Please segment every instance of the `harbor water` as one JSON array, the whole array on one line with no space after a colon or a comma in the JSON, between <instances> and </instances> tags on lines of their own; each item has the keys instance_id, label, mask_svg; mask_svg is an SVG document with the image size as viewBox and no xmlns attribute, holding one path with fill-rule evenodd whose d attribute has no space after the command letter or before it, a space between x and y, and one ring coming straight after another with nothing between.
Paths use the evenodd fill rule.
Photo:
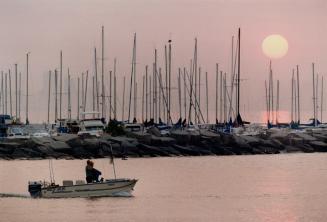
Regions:
<instances>
[{"instance_id":1,"label":"harbor water","mask_svg":"<svg viewBox=\"0 0 327 222\"><path fill-rule=\"evenodd\" d=\"M117 177L132 178L139 179L132 197L53 199L30 199L27 190L27 183L31 180L49 180L49 160L26 160L0 161L0 221L45 221L49 222L56 221L160 221L261 221L327 221L327 155L323 153L291 154L240 156L152 158L143 158L123 160L115 159ZM73 180L84 179L86 160L53 160L54 174L57 183L61 184L63 180L69 179ZM102 171L104 178L113 178L113 171L108 159L95 159L95 167Z\"/></svg>"}]
</instances>

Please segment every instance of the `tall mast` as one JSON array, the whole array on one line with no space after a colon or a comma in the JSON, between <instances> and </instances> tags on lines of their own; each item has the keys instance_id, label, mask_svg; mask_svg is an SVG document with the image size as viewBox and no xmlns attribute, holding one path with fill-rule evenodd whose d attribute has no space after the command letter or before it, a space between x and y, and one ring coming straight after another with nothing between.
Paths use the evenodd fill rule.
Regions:
<instances>
[{"instance_id":1,"label":"tall mast","mask_svg":"<svg viewBox=\"0 0 327 222\"><path fill-rule=\"evenodd\" d=\"M184 80L184 109L185 115L184 117L186 120L187 116L187 102L186 89L187 85L186 78L186 69L184 66L183 70Z\"/></svg>"},{"instance_id":2,"label":"tall mast","mask_svg":"<svg viewBox=\"0 0 327 222\"><path fill-rule=\"evenodd\" d=\"M15 114L16 120L17 122L18 114L18 96L17 81L18 83L17 79L18 75L17 77L17 64L15 64Z\"/></svg>"},{"instance_id":3,"label":"tall mast","mask_svg":"<svg viewBox=\"0 0 327 222\"><path fill-rule=\"evenodd\" d=\"M57 92L58 80L57 71L55 68L55 122L56 124L58 118L57 114L58 112L57 108L58 110L57 105Z\"/></svg>"},{"instance_id":4,"label":"tall mast","mask_svg":"<svg viewBox=\"0 0 327 222\"><path fill-rule=\"evenodd\" d=\"M155 57L153 73L154 89L154 110L155 122L158 122L158 101L157 99L158 97L157 92L158 94L157 87L158 74L157 69L157 49L155 49Z\"/></svg>"},{"instance_id":5,"label":"tall mast","mask_svg":"<svg viewBox=\"0 0 327 222\"><path fill-rule=\"evenodd\" d=\"M142 79L143 79L142 84L142 108L141 106L142 110L142 115L141 113L142 117L142 121L141 119L142 123L144 123L144 97L145 91L144 93L145 89L145 76L143 76Z\"/></svg>"},{"instance_id":6,"label":"tall mast","mask_svg":"<svg viewBox=\"0 0 327 222\"><path fill-rule=\"evenodd\" d=\"M324 83L324 79L322 75L321 89L321 108L320 106L321 110L321 116L320 121L322 124L323 120L323 88L324 84L322 83Z\"/></svg>"},{"instance_id":7,"label":"tall mast","mask_svg":"<svg viewBox=\"0 0 327 222\"><path fill-rule=\"evenodd\" d=\"M278 118L279 116L279 80L277 80L277 94L276 109L276 124L280 123L279 122Z\"/></svg>"},{"instance_id":8,"label":"tall mast","mask_svg":"<svg viewBox=\"0 0 327 222\"><path fill-rule=\"evenodd\" d=\"M79 120L80 114L80 77L78 77L78 81L77 94L77 120Z\"/></svg>"},{"instance_id":9,"label":"tall mast","mask_svg":"<svg viewBox=\"0 0 327 222\"><path fill-rule=\"evenodd\" d=\"M112 115L112 71L110 71L109 74L109 120L110 122L112 118L111 113Z\"/></svg>"},{"instance_id":10,"label":"tall mast","mask_svg":"<svg viewBox=\"0 0 327 222\"><path fill-rule=\"evenodd\" d=\"M62 117L62 51L60 51L60 93L59 97L60 95L59 102L59 117L61 121Z\"/></svg>"},{"instance_id":11,"label":"tall mast","mask_svg":"<svg viewBox=\"0 0 327 222\"><path fill-rule=\"evenodd\" d=\"M195 101L194 104L195 120L195 124L199 123L198 122L197 105L196 107L197 97L197 38L195 38L195 42L194 55L194 64L193 62L194 68L194 95L195 93L194 100Z\"/></svg>"},{"instance_id":12,"label":"tall mast","mask_svg":"<svg viewBox=\"0 0 327 222\"><path fill-rule=\"evenodd\" d=\"M198 125L200 122L200 120L199 113L203 112L201 110L201 92L200 94L201 90L201 67L199 67L198 82L199 82L198 85Z\"/></svg>"},{"instance_id":13,"label":"tall mast","mask_svg":"<svg viewBox=\"0 0 327 222\"><path fill-rule=\"evenodd\" d=\"M220 119L219 117L220 123L221 123L225 122L223 120L223 73L224 72L220 71Z\"/></svg>"},{"instance_id":14,"label":"tall mast","mask_svg":"<svg viewBox=\"0 0 327 222\"><path fill-rule=\"evenodd\" d=\"M189 116L188 120L189 126L192 121L192 104L193 106L192 102L193 86L193 62L191 58L190 65L190 76L189 81L190 87L189 102Z\"/></svg>"},{"instance_id":15,"label":"tall mast","mask_svg":"<svg viewBox=\"0 0 327 222\"><path fill-rule=\"evenodd\" d=\"M149 77L149 107L150 121L153 117L152 112L153 111L152 108L152 96L151 98L152 94L152 87L151 74Z\"/></svg>"},{"instance_id":16,"label":"tall mast","mask_svg":"<svg viewBox=\"0 0 327 222\"><path fill-rule=\"evenodd\" d=\"M126 79L124 75L123 80L123 91L122 106L122 121L124 121L124 117L125 103L125 81Z\"/></svg>"},{"instance_id":17,"label":"tall mast","mask_svg":"<svg viewBox=\"0 0 327 222\"><path fill-rule=\"evenodd\" d=\"M116 119L116 104L117 106L116 99L116 94L117 96L116 91L116 65L117 61L115 57L114 59L114 64L113 79L114 83L113 84L113 91L114 97L113 95L114 101L113 110L114 116L115 121Z\"/></svg>"},{"instance_id":18,"label":"tall mast","mask_svg":"<svg viewBox=\"0 0 327 222\"><path fill-rule=\"evenodd\" d=\"M70 121L71 117L71 110L72 112L71 107L71 81L69 69L68 67L68 118Z\"/></svg>"},{"instance_id":19,"label":"tall mast","mask_svg":"<svg viewBox=\"0 0 327 222\"><path fill-rule=\"evenodd\" d=\"M99 109L99 96L98 81L97 61L97 57L96 48L94 48L94 57L95 73L95 79L96 95L96 110L97 112L101 111ZM98 116L99 118L99 114L97 114Z\"/></svg>"},{"instance_id":20,"label":"tall mast","mask_svg":"<svg viewBox=\"0 0 327 222\"><path fill-rule=\"evenodd\" d=\"M4 81L5 89L5 114L7 115L8 114L7 103L8 102L7 99L7 73L5 73L5 83Z\"/></svg>"},{"instance_id":21,"label":"tall mast","mask_svg":"<svg viewBox=\"0 0 327 222\"><path fill-rule=\"evenodd\" d=\"M84 79L84 73L82 73L81 88L81 93L82 101L81 99L82 105L81 103L82 111L83 112L84 112L85 102L85 98L84 94L85 96L84 88L85 84ZM82 115L82 119L84 119L84 115Z\"/></svg>"},{"instance_id":22,"label":"tall mast","mask_svg":"<svg viewBox=\"0 0 327 222\"><path fill-rule=\"evenodd\" d=\"M218 119L218 76L219 78L218 74L219 70L218 72L218 63L216 63L216 81L215 88L216 92L215 101L215 120L217 123Z\"/></svg>"},{"instance_id":23,"label":"tall mast","mask_svg":"<svg viewBox=\"0 0 327 222\"><path fill-rule=\"evenodd\" d=\"M135 54L136 46L136 33L134 33L133 49L132 58L132 66L131 70L130 87L129 103L128 112L128 122L130 121L131 111L132 96L133 88L133 82L134 72L135 66L134 68L135 62L135 58L136 52ZM134 98L135 96L135 89L134 91ZM135 87L135 82L134 84L134 89ZM134 116L135 114L135 109L134 111Z\"/></svg>"},{"instance_id":24,"label":"tall mast","mask_svg":"<svg viewBox=\"0 0 327 222\"><path fill-rule=\"evenodd\" d=\"M224 87L224 100L223 98L224 102L224 107L223 105L224 111L224 121L226 124L227 120L227 106L226 108L227 100L227 93L226 78L226 73L224 73L224 77L223 81Z\"/></svg>"},{"instance_id":25,"label":"tall mast","mask_svg":"<svg viewBox=\"0 0 327 222\"><path fill-rule=\"evenodd\" d=\"M179 118L182 118L182 114L181 101L181 70L179 67L178 78L178 90L179 106Z\"/></svg>"},{"instance_id":26,"label":"tall mast","mask_svg":"<svg viewBox=\"0 0 327 222\"><path fill-rule=\"evenodd\" d=\"M102 26L102 51L101 64L102 84L102 96L101 94L102 98L102 118L105 118L105 97L104 80L104 26Z\"/></svg>"},{"instance_id":27,"label":"tall mast","mask_svg":"<svg viewBox=\"0 0 327 222\"><path fill-rule=\"evenodd\" d=\"M19 76L19 93L18 102L19 100L18 104L19 108L18 106L18 116L20 121L21 119L21 76L22 76L20 71Z\"/></svg>"},{"instance_id":28,"label":"tall mast","mask_svg":"<svg viewBox=\"0 0 327 222\"><path fill-rule=\"evenodd\" d=\"M84 103L83 108L85 113L85 110L86 112L87 100L87 93L88 79L88 69L86 72L85 88ZM83 115L83 119L85 119L85 114Z\"/></svg>"},{"instance_id":29,"label":"tall mast","mask_svg":"<svg viewBox=\"0 0 327 222\"><path fill-rule=\"evenodd\" d=\"M268 99L268 93L267 82L265 79L265 88L266 102L266 113L267 117L266 115L267 123L268 125L269 122L269 112L268 111L269 107L268 102L269 104Z\"/></svg>"},{"instance_id":30,"label":"tall mast","mask_svg":"<svg viewBox=\"0 0 327 222\"><path fill-rule=\"evenodd\" d=\"M48 125L50 122L50 107L51 91L51 71L49 71L49 78L48 93L48 107L47 120Z\"/></svg>"},{"instance_id":31,"label":"tall mast","mask_svg":"<svg viewBox=\"0 0 327 222\"><path fill-rule=\"evenodd\" d=\"M114 118L116 121L117 117L117 99L116 96L117 98L116 83L116 75L114 75Z\"/></svg>"},{"instance_id":32,"label":"tall mast","mask_svg":"<svg viewBox=\"0 0 327 222\"><path fill-rule=\"evenodd\" d=\"M166 96L167 100L169 100L168 87L168 58L167 51L167 47L165 44L165 88ZM168 125L169 118L169 114L167 109L166 122ZM167 107L168 109L170 108L168 107Z\"/></svg>"},{"instance_id":33,"label":"tall mast","mask_svg":"<svg viewBox=\"0 0 327 222\"><path fill-rule=\"evenodd\" d=\"M160 84L162 80L161 75L161 69L159 66L159 71L157 79L158 79L158 87L157 87L159 92L157 93L159 94L158 97L158 108L159 106L158 111L158 116L161 120L161 86Z\"/></svg>"},{"instance_id":34,"label":"tall mast","mask_svg":"<svg viewBox=\"0 0 327 222\"><path fill-rule=\"evenodd\" d=\"M291 89L292 87L292 92L291 101L292 99L291 104L291 122L295 121L294 120L294 113L293 115L294 111L294 68L292 71L292 84Z\"/></svg>"},{"instance_id":35,"label":"tall mast","mask_svg":"<svg viewBox=\"0 0 327 222\"><path fill-rule=\"evenodd\" d=\"M209 113L208 108L209 110L208 105L208 74L207 71L205 76L206 78L206 104L207 118L207 125L209 122Z\"/></svg>"},{"instance_id":36,"label":"tall mast","mask_svg":"<svg viewBox=\"0 0 327 222\"><path fill-rule=\"evenodd\" d=\"M318 124L318 111L319 113L318 108L319 108L318 105L318 89L319 87L318 82L319 78L319 74L317 74L315 80L315 92L316 90L315 95L316 99L315 97L316 109L316 127Z\"/></svg>"},{"instance_id":37,"label":"tall mast","mask_svg":"<svg viewBox=\"0 0 327 222\"><path fill-rule=\"evenodd\" d=\"M239 110L240 104L240 55L241 39L241 30L239 27L238 34L238 73L237 88L238 86L237 91L237 116L240 116L240 108Z\"/></svg>"},{"instance_id":38,"label":"tall mast","mask_svg":"<svg viewBox=\"0 0 327 222\"><path fill-rule=\"evenodd\" d=\"M1 100L2 104L2 114L5 114L5 104L4 100L5 102L4 97L4 82L3 75L3 71L1 71L1 96L2 102Z\"/></svg>"},{"instance_id":39,"label":"tall mast","mask_svg":"<svg viewBox=\"0 0 327 222\"><path fill-rule=\"evenodd\" d=\"M298 124L300 124L300 119L301 121L300 114L300 96L299 81L299 67L298 65L296 66L297 72L297 90L298 94L297 92L298 104L297 102L298 108Z\"/></svg>"},{"instance_id":40,"label":"tall mast","mask_svg":"<svg viewBox=\"0 0 327 222\"><path fill-rule=\"evenodd\" d=\"M13 114L12 111L12 91L11 76L11 72L9 68L9 74L8 72L9 76L9 93L10 107L10 112L11 118Z\"/></svg>"},{"instance_id":41,"label":"tall mast","mask_svg":"<svg viewBox=\"0 0 327 222\"><path fill-rule=\"evenodd\" d=\"M172 123L171 120L171 69L172 51L172 47L171 45L172 41L170 38L168 42L169 43L168 58L169 65L168 66L168 75L169 87L168 98L169 96L168 101L168 110L167 108L168 115L168 119L167 124L171 124Z\"/></svg>"},{"instance_id":42,"label":"tall mast","mask_svg":"<svg viewBox=\"0 0 327 222\"><path fill-rule=\"evenodd\" d=\"M28 79L29 69L28 71L29 65L29 51L26 55L26 62L27 70L26 74L27 72L26 81L26 125L29 125L28 112L28 93L29 93L28 89L28 85L29 77Z\"/></svg>"},{"instance_id":43,"label":"tall mast","mask_svg":"<svg viewBox=\"0 0 327 222\"><path fill-rule=\"evenodd\" d=\"M315 89L315 76L314 63L312 63L312 67L313 81L313 101L314 115L313 114L314 119L314 123L315 127L317 125L316 118L316 104Z\"/></svg>"},{"instance_id":44,"label":"tall mast","mask_svg":"<svg viewBox=\"0 0 327 222\"><path fill-rule=\"evenodd\" d=\"M134 69L133 67L134 75L134 118L138 117L137 116L137 105L136 101L137 97L137 90L136 73L136 32L134 35L134 52L133 50L134 55L134 59L133 63Z\"/></svg>"},{"instance_id":45,"label":"tall mast","mask_svg":"<svg viewBox=\"0 0 327 222\"><path fill-rule=\"evenodd\" d=\"M146 64L145 69L145 92L146 90L145 95L145 118L148 122L148 67Z\"/></svg>"},{"instance_id":46,"label":"tall mast","mask_svg":"<svg viewBox=\"0 0 327 222\"><path fill-rule=\"evenodd\" d=\"M96 101L95 96L95 76L93 76L92 79L92 110L95 111L95 99ZM95 114L93 114L93 118L95 118Z\"/></svg>"}]
</instances>

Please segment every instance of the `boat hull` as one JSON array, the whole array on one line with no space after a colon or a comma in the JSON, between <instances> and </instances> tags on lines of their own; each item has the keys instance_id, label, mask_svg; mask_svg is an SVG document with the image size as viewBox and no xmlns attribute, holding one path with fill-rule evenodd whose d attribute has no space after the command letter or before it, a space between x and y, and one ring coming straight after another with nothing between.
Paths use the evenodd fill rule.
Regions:
<instances>
[{"instance_id":1,"label":"boat hull","mask_svg":"<svg viewBox=\"0 0 327 222\"><path fill-rule=\"evenodd\" d=\"M58 186L54 187L54 186L45 187L41 189L40 198L74 198L81 197L79 198L96 197L111 197L132 196L132 192L135 185L137 181L136 179L114 179L112 180L107 180L103 182L68 186Z\"/></svg>"}]
</instances>

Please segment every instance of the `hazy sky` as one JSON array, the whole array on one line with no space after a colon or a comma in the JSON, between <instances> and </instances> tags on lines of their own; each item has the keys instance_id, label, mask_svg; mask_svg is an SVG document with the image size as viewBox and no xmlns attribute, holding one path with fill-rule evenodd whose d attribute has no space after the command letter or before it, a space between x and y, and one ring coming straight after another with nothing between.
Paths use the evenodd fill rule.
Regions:
<instances>
[{"instance_id":1,"label":"hazy sky","mask_svg":"<svg viewBox=\"0 0 327 222\"><path fill-rule=\"evenodd\" d=\"M147 0L13 0L0 0L0 70L12 69L17 62L25 82L26 69L25 54L30 50L30 102L30 120L39 122L46 121L48 77L48 71L59 67L59 52L63 49L64 69L64 80L69 66L73 79L73 116L76 112L76 78L88 69L92 75L94 70L93 53L94 46L100 53L101 33L101 26L105 25L105 67L106 73L113 68L113 59L117 57L118 95L121 94L123 76L130 77L133 33L137 32L137 70L139 89L138 95L141 95L141 77L144 73L144 67L153 63L154 48L158 49L160 67L164 66L163 48L169 38L173 39L173 81L176 87L178 67L189 67L189 62L193 55L194 37L198 39L199 62L203 71L207 71L209 76L210 112L210 120L214 120L215 70L215 62L219 63L222 70L230 74L231 36L236 34L239 26L242 30L241 74L244 79L242 83L241 100L243 117L251 121L262 121L262 113L265 109L265 98L264 81L268 76L268 58L262 53L261 46L262 41L268 34L281 34L289 41L289 52L283 59L273 60L274 78L281 80L281 110L290 111L291 91L291 73L296 64L300 65L302 119L308 119L312 112L312 82L311 63L315 61L317 73L327 79L327 12L327 2L323 0ZM201 102L204 110L205 92L203 87ZM121 108L121 96L118 96L119 117ZM64 98L63 112L66 116L66 98ZM288 115L283 114L282 120L288 120ZM23 95L25 95L25 84L23 84ZM25 108L23 96L22 108ZM177 102L174 111L178 111ZM323 119L327 119L326 111ZM177 90L174 94L177 99ZM23 109L23 120L25 114Z\"/></svg>"}]
</instances>

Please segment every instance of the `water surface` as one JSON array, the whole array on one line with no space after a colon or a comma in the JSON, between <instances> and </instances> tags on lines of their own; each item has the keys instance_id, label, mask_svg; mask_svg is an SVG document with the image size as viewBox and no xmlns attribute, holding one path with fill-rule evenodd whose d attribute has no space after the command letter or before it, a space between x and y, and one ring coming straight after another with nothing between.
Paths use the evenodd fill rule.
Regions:
<instances>
[{"instance_id":1,"label":"water surface","mask_svg":"<svg viewBox=\"0 0 327 222\"><path fill-rule=\"evenodd\" d=\"M158 158L145 158L124 160L116 160L117 175L121 177L138 178L139 180L135 188L134 197L130 198L58 199L36 199L24 198L27 194L27 181L32 180L49 180L48 160L18 161L0 161L0 193L20 194L20 197L0 197L0 221L114 221L327 221L327 155L322 153L306 154L264 155L248 156L205 157ZM84 168L86 160L53 160L56 182L60 183L66 179L84 179ZM95 166L102 171L106 178L114 176L108 159L96 159Z\"/></svg>"}]
</instances>

